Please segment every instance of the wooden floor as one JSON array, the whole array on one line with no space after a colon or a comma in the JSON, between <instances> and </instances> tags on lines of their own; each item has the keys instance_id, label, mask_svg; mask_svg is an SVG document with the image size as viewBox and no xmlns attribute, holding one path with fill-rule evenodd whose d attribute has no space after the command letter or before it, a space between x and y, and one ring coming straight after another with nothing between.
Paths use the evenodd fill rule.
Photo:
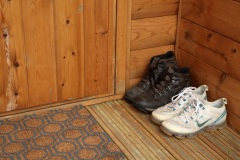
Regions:
<instances>
[{"instance_id":1,"label":"wooden floor","mask_svg":"<svg viewBox=\"0 0 240 160\"><path fill-rule=\"evenodd\" d=\"M94 105L86 106L87 110L93 115L98 122L120 148L125 155L127 159L135 159L139 160L145 159L147 160L154 159L187 159L191 160L202 159L218 160L222 159L226 160L231 158L235 160L240 159L240 135L235 132L228 127L224 129L211 132L206 132L193 139L188 139L180 140L174 137L170 137L164 134L157 125L152 122L149 114L143 114L122 100L118 100Z\"/></svg>"}]
</instances>

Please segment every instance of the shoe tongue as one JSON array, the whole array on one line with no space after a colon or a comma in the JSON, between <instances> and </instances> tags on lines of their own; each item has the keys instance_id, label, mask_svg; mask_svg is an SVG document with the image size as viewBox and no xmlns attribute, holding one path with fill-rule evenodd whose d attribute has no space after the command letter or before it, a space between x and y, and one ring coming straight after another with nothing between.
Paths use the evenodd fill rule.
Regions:
<instances>
[{"instance_id":1,"label":"shoe tongue","mask_svg":"<svg viewBox=\"0 0 240 160\"><path fill-rule=\"evenodd\" d=\"M152 59L151 60L150 68L155 68L157 64L157 62L161 59L157 57L155 57Z\"/></svg>"},{"instance_id":2,"label":"shoe tongue","mask_svg":"<svg viewBox=\"0 0 240 160\"><path fill-rule=\"evenodd\" d=\"M172 67L168 67L168 68L167 72L171 74L174 73L174 69Z\"/></svg>"}]
</instances>

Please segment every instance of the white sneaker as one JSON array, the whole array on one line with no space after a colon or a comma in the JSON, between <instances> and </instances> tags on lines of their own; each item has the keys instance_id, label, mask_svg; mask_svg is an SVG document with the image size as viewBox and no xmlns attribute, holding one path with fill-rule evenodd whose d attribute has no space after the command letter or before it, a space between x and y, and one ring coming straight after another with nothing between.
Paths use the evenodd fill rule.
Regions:
<instances>
[{"instance_id":1,"label":"white sneaker","mask_svg":"<svg viewBox=\"0 0 240 160\"><path fill-rule=\"evenodd\" d=\"M176 116L168 120L163 122L161 128L166 134L171 135L169 136L174 135L178 138L184 138L185 136L189 138L193 138L195 136L200 132L205 130L205 129L209 130L213 130L217 128L223 128L226 124L226 119L227 113L226 109L225 104L227 104L227 100L226 98L222 98L212 102L205 101L203 100L201 101L197 99L186 109L183 112Z\"/></svg>"},{"instance_id":2,"label":"white sneaker","mask_svg":"<svg viewBox=\"0 0 240 160\"><path fill-rule=\"evenodd\" d=\"M207 95L206 91L208 91L208 86L206 85L202 85L197 88L195 87L189 87L185 88L178 94L172 97L172 102L169 103L161 107L160 107L152 112L151 119L156 123L160 125L162 122L175 116L182 112L184 108L186 108L195 100L194 96L195 97L201 100L207 100Z\"/></svg>"}]
</instances>

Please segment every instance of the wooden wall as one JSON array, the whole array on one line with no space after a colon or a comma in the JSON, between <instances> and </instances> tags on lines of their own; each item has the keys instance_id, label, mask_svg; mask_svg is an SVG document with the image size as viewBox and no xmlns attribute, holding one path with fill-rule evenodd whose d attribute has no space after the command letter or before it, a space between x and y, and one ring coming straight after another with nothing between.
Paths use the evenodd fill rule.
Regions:
<instances>
[{"instance_id":1,"label":"wooden wall","mask_svg":"<svg viewBox=\"0 0 240 160\"><path fill-rule=\"evenodd\" d=\"M115 40L115 30L116 0L103 0L99 1L91 0L76 0L72 1L64 0L56 0L52 1L46 0L0 0L0 26L2 33L0 40L0 112L4 112L8 110L20 109L40 105L82 98L99 96L114 95L114 90ZM17 106L8 108L9 102L13 102Z\"/></svg>"},{"instance_id":2,"label":"wooden wall","mask_svg":"<svg viewBox=\"0 0 240 160\"><path fill-rule=\"evenodd\" d=\"M188 66L191 71L192 81L195 86L206 84L210 87L208 94L211 100L215 100L222 97L226 97L228 100L227 108L228 112L227 120L229 125L240 133L240 19L239 21L240 13L240 2L233 0L182 0L181 17L179 28L179 40L177 56L178 62L183 66Z\"/></svg>"},{"instance_id":3,"label":"wooden wall","mask_svg":"<svg viewBox=\"0 0 240 160\"><path fill-rule=\"evenodd\" d=\"M177 19L179 0L132 0L131 12L131 16L130 43L130 54L128 64L129 73L127 74L126 83L127 88L131 87L138 82L144 74L149 64L149 61L152 56L162 54L170 50L174 51L174 47L176 39L176 33Z\"/></svg>"}]
</instances>

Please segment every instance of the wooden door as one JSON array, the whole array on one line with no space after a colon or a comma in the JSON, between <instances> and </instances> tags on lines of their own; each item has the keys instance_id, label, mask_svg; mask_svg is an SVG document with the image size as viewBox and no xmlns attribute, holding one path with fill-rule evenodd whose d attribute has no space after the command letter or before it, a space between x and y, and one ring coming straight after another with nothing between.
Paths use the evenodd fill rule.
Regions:
<instances>
[{"instance_id":1,"label":"wooden door","mask_svg":"<svg viewBox=\"0 0 240 160\"><path fill-rule=\"evenodd\" d=\"M114 94L114 70L115 54L114 50L115 38L115 0L74 0L70 1L66 0L22 0L16 1L0 0L0 23L3 35L0 40L0 112L30 107L73 99L101 97Z\"/></svg>"}]
</instances>

